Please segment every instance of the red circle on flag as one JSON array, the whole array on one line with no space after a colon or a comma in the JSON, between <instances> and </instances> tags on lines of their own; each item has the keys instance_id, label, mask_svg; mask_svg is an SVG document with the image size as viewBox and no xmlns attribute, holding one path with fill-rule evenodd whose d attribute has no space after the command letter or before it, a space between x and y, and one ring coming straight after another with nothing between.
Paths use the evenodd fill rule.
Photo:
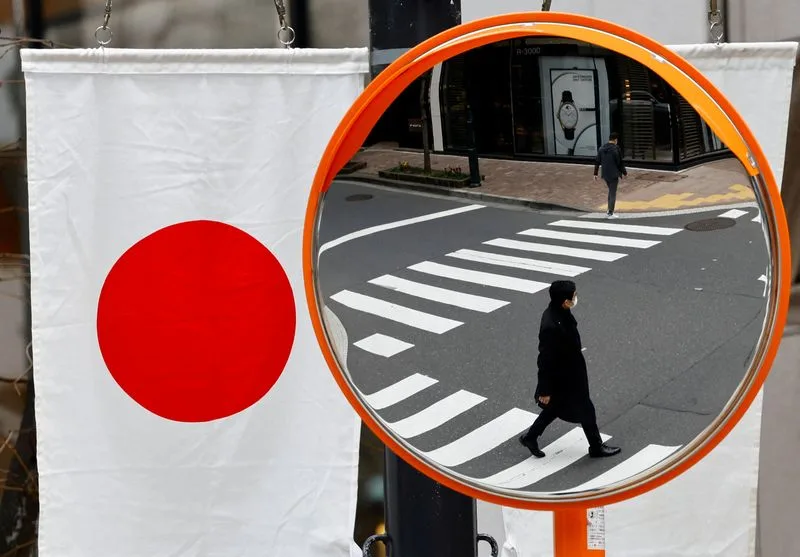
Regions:
<instances>
[{"instance_id":1,"label":"red circle on flag","mask_svg":"<svg viewBox=\"0 0 800 557\"><path fill-rule=\"evenodd\" d=\"M97 331L100 350L109 371L121 388L140 405L163 418L183 422L204 422L227 417L247 409L267 394L283 372L294 342L296 315L293 293L287 275L276 257L256 239L238 228L215 221L190 221L163 228L142 239L124 253L109 272L100 294L97 318Z\"/></svg>"}]
</instances>

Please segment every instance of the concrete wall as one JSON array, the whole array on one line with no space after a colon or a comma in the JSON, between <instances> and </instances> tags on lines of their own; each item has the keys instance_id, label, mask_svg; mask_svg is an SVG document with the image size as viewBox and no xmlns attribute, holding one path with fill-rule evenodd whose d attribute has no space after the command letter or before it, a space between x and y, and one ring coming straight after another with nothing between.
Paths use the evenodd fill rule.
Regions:
<instances>
[{"instance_id":1,"label":"concrete wall","mask_svg":"<svg viewBox=\"0 0 800 557\"><path fill-rule=\"evenodd\" d=\"M670 0L657 2L653 0L552 0L551 11L576 13L608 20L635 30L666 44L686 44L707 42L709 34L707 20L707 2L703 0ZM513 12L536 11L541 10L541 0L461 0L462 20L465 22L492 15Z\"/></svg>"},{"instance_id":2,"label":"concrete wall","mask_svg":"<svg viewBox=\"0 0 800 557\"><path fill-rule=\"evenodd\" d=\"M114 37L111 46L121 48L271 48L280 46L277 40L278 20L273 2L262 0L128 0L114 4L110 24ZM307 0L309 12L308 34L311 46L319 48L354 47L367 46L369 31L367 0ZM74 46L95 46L94 31L102 23L104 0L84 0L81 9L64 12L59 20L49 22L48 38Z\"/></svg>"}]
</instances>

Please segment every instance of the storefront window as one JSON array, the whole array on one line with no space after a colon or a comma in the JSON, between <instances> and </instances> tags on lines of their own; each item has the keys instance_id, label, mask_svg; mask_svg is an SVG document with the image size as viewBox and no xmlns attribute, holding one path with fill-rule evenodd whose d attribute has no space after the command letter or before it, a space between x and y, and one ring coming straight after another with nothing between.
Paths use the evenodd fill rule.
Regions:
<instances>
[{"instance_id":1,"label":"storefront window","mask_svg":"<svg viewBox=\"0 0 800 557\"><path fill-rule=\"evenodd\" d=\"M634 60L600 48L576 42L536 37L512 40L487 46L446 61L442 66L440 90L443 142L446 151L462 152L473 143L467 124L468 103L473 115L476 148L481 156L499 155L555 160L573 158L590 161L611 132L619 132L624 159L629 162L680 164L727 150L690 105L658 75Z\"/></svg>"}]
</instances>

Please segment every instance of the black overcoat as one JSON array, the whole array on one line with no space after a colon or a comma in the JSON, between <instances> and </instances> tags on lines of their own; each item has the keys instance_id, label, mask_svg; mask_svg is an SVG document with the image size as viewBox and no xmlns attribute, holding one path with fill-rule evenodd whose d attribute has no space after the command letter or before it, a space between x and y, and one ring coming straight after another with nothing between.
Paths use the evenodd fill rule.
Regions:
<instances>
[{"instance_id":1,"label":"black overcoat","mask_svg":"<svg viewBox=\"0 0 800 557\"><path fill-rule=\"evenodd\" d=\"M587 367L582 351L582 345L575 318L569 310L552 303L543 313L539 332L538 381L535 395L537 403L540 396L551 396L549 405L554 409L558 418L571 423L579 423L594 416L594 407L590 398Z\"/></svg>"}]
</instances>

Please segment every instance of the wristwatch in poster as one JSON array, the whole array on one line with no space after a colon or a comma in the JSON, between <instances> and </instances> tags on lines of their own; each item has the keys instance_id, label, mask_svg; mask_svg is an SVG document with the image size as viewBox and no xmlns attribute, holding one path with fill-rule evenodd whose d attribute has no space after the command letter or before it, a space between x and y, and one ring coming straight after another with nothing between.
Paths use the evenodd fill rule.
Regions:
<instances>
[{"instance_id":1,"label":"wristwatch in poster","mask_svg":"<svg viewBox=\"0 0 800 557\"><path fill-rule=\"evenodd\" d=\"M573 140L575 129L577 125L579 115L578 110L574 103L572 92L567 90L562 92L562 97L558 112L558 119L563 131L564 135L567 140Z\"/></svg>"}]
</instances>

